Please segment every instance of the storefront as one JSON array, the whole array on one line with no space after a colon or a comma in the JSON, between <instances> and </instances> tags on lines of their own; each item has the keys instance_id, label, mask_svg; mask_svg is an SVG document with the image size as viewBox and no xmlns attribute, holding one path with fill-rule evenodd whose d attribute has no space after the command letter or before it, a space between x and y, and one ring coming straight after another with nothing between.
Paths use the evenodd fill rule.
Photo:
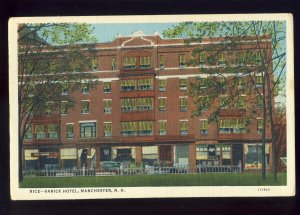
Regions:
<instances>
[{"instance_id":1,"label":"storefront","mask_svg":"<svg viewBox=\"0 0 300 215\"><path fill-rule=\"evenodd\" d=\"M77 149L75 148L64 148L60 149L60 156L62 167L62 169L69 170L76 170L77 168Z\"/></svg>"},{"instance_id":2,"label":"storefront","mask_svg":"<svg viewBox=\"0 0 300 215\"><path fill-rule=\"evenodd\" d=\"M250 169L261 169L262 167L262 144L258 143L254 143L256 144L244 144L245 160L245 166L244 164L245 169L249 170ZM270 144L266 144L265 151L265 161L267 169L269 167L270 157Z\"/></svg>"}]
</instances>

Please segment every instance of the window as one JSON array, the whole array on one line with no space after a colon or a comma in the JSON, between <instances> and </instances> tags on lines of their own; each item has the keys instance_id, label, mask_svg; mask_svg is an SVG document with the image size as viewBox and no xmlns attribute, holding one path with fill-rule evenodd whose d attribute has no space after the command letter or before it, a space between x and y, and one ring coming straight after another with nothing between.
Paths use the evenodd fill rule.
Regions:
<instances>
[{"instance_id":1,"label":"window","mask_svg":"<svg viewBox=\"0 0 300 215\"><path fill-rule=\"evenodd\" d=\"M63 114L67 114L68 112L67 113L68 109L68 102L66 101L62 101L61 104L60 109L60 113Z\"/></svg>"},{"instance_id":2,"label":"window","mask_svg":"<svg viewBox=\"0 0 300 215\"><path fill-rule=\"evenodd\" d=\"M33 137L32 130L32 126L30 125L26 125L25 129L27 129L25 135L25 139L32 139Z\"/></svg>"},{"instance_id":3,"label":"window","mask_svg":"<svg viewBox=\"0 0 300 215\"><path fill-rule=\"evenodd\" d=\"M262 100L263 96L264 95L257 95L257 107L261 108L263 105L263 98Z\"/></svg>"},{"instance_id":4,"label":"window","mask_svg":"<svg viewBox=\"0 0 300 215\"><path fill-rule=\"evenodd\" d=\"M260 118L258 118L257 121L257 131L259 135L260 133L260 136L263 132L263 120Z\"/></svg>"},{"instance_id":5,"label":"window","mask_svg":"<svg viewBox=\"0 0 300 215\"><path fill-rule=\"evenodd\" d=\"M81 104L82 109L81 113L89 113L90 112L89 105L89 101L82 101Z\"/></svg>"},{"instance_id":6,"label":"window","mask_svg":"<svg viewBox=\"0 0 300 215\"><path fill-rule=\"evenodd\" d=\"M148 136L153 134L153 122L151 121L139 121L138 124L138 134L141 136Z\"/></svg>"},{"instance_id":7,"label":"window","mask_svg":"<svg viewBox=\"0 0 300 215\"><path fill-rule=\"evenodd\" d=\"M153 79L142 79L138 80L138 90L152 90L153 88Z\"/></svg>"},{"instance_id":8,"label":"window","mask_svg":"<svg viewBox=\"0 0 300 215\"><path fill-rule=\"evenodd\" d=\"M112 70L116 70L117 69L116 62L116 57L113 57L112 60Z\"/></svg>"},{"instance_id":9,"label":"window","mask_svg":"<svg viewBox=\"0 0 300 215\"><path fill-rule=\"evenodd\" d=\"M243 89L245 86L245 79L243 78L239 78L238 81L238 89Z\"/></svg>"},{"instance_id":10,"label":"window","mask_svg":"<svg viewBox=\"0 0 300 215\"><path fill-rule=\"evenodd\" d=\"M136 99L134 98L130 98L126 99L121 99L121 110L122 112L133 111L136 109Z\"/></svg>"},{"instance_id":11,"label":"window","mask_svg":"<svg viewBox=\"0 0 300 215\"><path fill-rule=\"evenodd\" d=\"M246 107L246 96L243 95L238 97L237 106L238 109L245 109Z\"/></svg>"},{"instance_id":12,"label":"window","mask_svg":"<svg viewBox=\"0 0 300 215\"><path fill-rule=\"evenodd\" d=\"M160 55L160 61L159 59L160 64L160 68L163 69L164 67L164 56L162 55Z\"/></svg>"},{"instance_id":13,"label":"window","mask_svg":"<svg viewBox=\"0 0 300 215\"><path fill-rule=\"evenodd\" d=\"M166 91L166 80L159 80L159 91L161 92Z\"/></svg>"},{"instance_id":14,"label":"window","mask_svg":"<svg viewBox=\"0 0 300 215\"><path fill-rule=\"evenodd\" d=\"M199 56L199 60L200 66L205 65L206 57L206 52L204 51L202 52L201 52Z\"/></svg>"},{"instance_id":15,"label":"window","mask_svg":"<svg viewBox=\"0 0 300 215\"><path fill-rule=\"evenodd\" d=\"M104 104L104 113L111 113L112 105L112 100L110 99L108 100L103 100Z\"/></svg>"},{"instance_id":16,"label":"window","mask_svg":"<svg viewBox=\"0 0 300 215\"><path fill-rule=\"evenodd\" d=\"M180 112L187 112L188 108L188 98L187 97L183 97L181 98L180 99Z\"/></svg>"},{"instance_id":17,"label":"window","mask_svg":"<svg viewBox=\"0 0 300 215\"><path fill-rule=\"evenodd\" d=\"M135 90L136 82L136 80L122 80L121 83L121 90L124 91L131 91Z\"/></svg>"},{"instance_id":18,"label":"window","mask_svg":"<svg viewBox=\"0 0 300 215\"><path fill-rule=\"evenodd\" d=\"M98 58L92 58L91 61L92 69L93 71L97 71L98 69Z\"/></svg>"},{"instance_id":19,"label":"window","mask_svg":"<svg viewBox=\"0 0 300 215\"><path fill-rule=\"evenodd\" d=\"M219 55L219 63L220 65L224 65L226 61L225 58L225 52L221 52Z\"/></svg>"},{"instance_id":20,"label":"window","mask_svg":"<svg viewBox=\"0 0 300 215\"><path fill-rule=\"evenodd\" d=\"M159 111L161 112L165 112L166 110L166 98L158 98L159 102Z\"/></svg>"},{"instance_id":21,"label":"window","mask_svg":"<svg viewBox=\"0 0 300 215\"><path fill-rule=\"evenodd\" d=\"M199 85L201 89L206 89L207 88L206 83L206 78L199 78Z\"/></svg>"},{"instance_id":22,"label":"window","mask_svg":"<svg viewBox=\"0 0 300 215\"><path fill-rule=\"evenodd\" d=\"M188 121L180 121L180 134L183 135L187 135L188 133Z\"/></svg>"},{"instance_id":23,"label":"window","mask_svg":"<svg viewBox=\"0 0 300 215\"><path fill-rule=\"evenodd\" d=\"M112 123L110 122L105 122L104 125L104 136L107 137L111 137L112 135Z\"/></svg>"},{"instance_id":24,"label":"window","mask_svg":"<svg viewBox=\"0 0 300 215\"><path fill-rule=\"evenodd\" d=\"M136 59L137 58L133 57L128 58L128 57L124 59L124 69L132 69L136 68Z\"/></svg>"},{"instance_id":25,"label":"window","mask_svg":"<svg viewBox=\"0 0 300 215\"><path fill-rule=\"evenodd\" d=\"M45 114L47 115L51 115L53 111L53 102L46 102L46 109Z\"/></svg>"},{"instance_id":26,"label":"window","mask_svg":"<svg viewBox=\"0 0 300 215\"><path fill-rule=\"evenodd\" d=\"M166 127L167 121L165 120L161 120L163 121L159 121L159 135L166 135L167 131L166 132Z\"/></svg>"},{"instance_id":27,"label":"window","mask_svg":"<svg viewBox=\"0 0 300 215\"><path fill-rule=\"evenodd\" d=\"M209 97L210 96L200 96L199 99L199 104L201 108L201 110L208 110L208 108L209 108L212 101L211 100Z\"/></svg>"},{"instance_id":28,"label":"window","mask_svg":"<svg viewBox=\"0 0 300 215\"><path fill-rule=\"evenodd\" d=\"M235 119L221 119L219 122L219 133L225 134L236 133L244 133L245 124L245 120L242 118L239 118Z\"/></svg>"},{"instance_id":29,"label":"window","mask_svg":"<svg viewBox=\"0 0 300 215\"><path fill-rule=\"evenodd\" d=\"M82 94L88 94L89 92L89 84L86 83L82 85Z\"/></svg>"},{"instance_id":30,"label":"window","mask_svg":"<svg viewBox=\"0 0 300 215\"><path fill-rule=\"evenodd\" d=\"M185 54L180 54L179 57L179 66L180 68L184 68L186 64Z\"/></svg>"},{"instance_id":31,"label":"window","mask_svg":"<svg viewBox=\"0 0 300 215\"><path fill-rule=\"evenodd\" d=\"M54 138L52 139L57 138L58 138L58 125L56 124L49 124L48 127L48 138Z\"/></svg>"},{"instance_id":32,"label":"window","mask_svg":"<svg viewBox=\"0 0 300 215\"><path fill-rule=\"evenodd\" d=\"M86 123L80 123L80 138L87 138L96 137L96 122L90 122Z\"/></svg>"},{"instance_id":33,"label":"window","mask_svg":"<svg viewBox=\"0 0 300 215\"><path fill-rule=\"evenodd\" d=\"M74 125L72 124L67 124L66 126L66 130L67 138L74 138Z\"/></svg>"},{"instance_id":34,"label":"window","mask_svg":"<svg viewBox=\"0 0 300 215\"><path fill-rule=\"evenodd\" d=\"M223 145L221 146L222 154L223 164L225 164L224 161L224 159L231 159L231 146L229 145Z\"/></svg>"},{"instance_id":35,"label":"window","mask_svg":"<svg viewBox=\"0 0 300 215\"><path fill-rule=\"evenodd\" d=\"M148 57L140 57L140 68L142 69L146 69L151 67L151 57L147 56Z\"/></svg>"},{"instance_id":36,"label":"window","mask_svg":"<svg viewBox=\"0 0 300 215\"><path fill-rule=\"evenodd\" d=\"M227 108L228 107L227 96L225 95L221 95L220 98L220 107L223 108Z\"/></svg>"},{"instance_id":37,"label":"window","mask_svg":"<svg viewBox=\"0 0 300 215\"><path fill-rule=\"evenodd\" d=\"M180 90L187 90L187 79L179 79L180 83Z\"/></svg>"},{"instance_id":38,"label":"window","mask_svg":"<svg viewBox=\"0 0 300 215\"><path fill-rule=\"evenodd\" d=\"M257 75L259 76L256 76L256 87L262 87L263 79L261 75Z\"/></svg>"},{"instance_id":39,"label":"window","mask_svg":"<svg viewBox=\"0 0 300 215\"><path fill-rule=\"evenodd\" d=\"M207 135L208 133L208 120L200 120L200 133L203 135Z\"/></svg>"},{"instance_id":40,"label":"window","mask_svg":"<svg viewBox=\"0 0 300 215\"><path fill-rule=\"evenodd\" d=\"M103 92L106 93L110 93L111 91L111 82L104 82L103 88Z\"/></svg>"},{"instance_id":41,"label":"window","mask_svg":"<svg viewBox=\"0 0 300 215\"><path fill-rule=\"evenodd\" d=\"M36 125L35 128L36 137L37 139L41 139L46 138L45 125Z\"/></svg>"},{"instance_id":42,"label":"window","mask_svg":"<svg viewBox=\"0 0 300 215\"><path fill-rule=\"evenodd\" d=\"M245 59L244 53L242 52L237 52L237 65L241 65L239 66L244 65Z\"/></svg>"},{"instance_id":43,"label":"window","mask_svg":"<svg viewBox=\"0 0 300 215\"><path fill-rule=\"evenodd\" d=\"M153 98L138 98L138 110L152 110L153 108Z\"/></svg>"},{"instance_id":44,"label":"window","mask_svg":"<svg viewBox=\"0 0 300 215\"><path fill-rule=\"evenodd\" d=\"M260 51L256 51L258 52L255 52L254 59L255 57L255 63L259 65L261 65L262 61L262 59Z\"/></svg>"},{"instance_id":45,"label":"window","mask_svg":"<svg viewBox=\"0 0 300 215\"><path fill-rule=\"evenodd\" d=\"M62 93L60 94L64 95L68 95L68 85L66 84L62 84L61 90L62 88Z\"/></svg>"},{"instance_id":46,"label":"window","mask_svg":"<svg viewBox=\"0 0 300 215\"><path fill-rule=\"evenodd\" d=\"M221 89L226 89L227 87L227 78L222 76L223 77L219 77L218 79L220 86Z\"/></svg>"},{"instance_id":47,"label":"window","mask_svg":"<svg viewBox=\"0 0 300 215\"><path fill-rule=\"evenodd\" d=\"M122 136L136 136L137 134L137 122L122 122L121 125L122 130L121 132Z\"/></svg>"}]
</instances>

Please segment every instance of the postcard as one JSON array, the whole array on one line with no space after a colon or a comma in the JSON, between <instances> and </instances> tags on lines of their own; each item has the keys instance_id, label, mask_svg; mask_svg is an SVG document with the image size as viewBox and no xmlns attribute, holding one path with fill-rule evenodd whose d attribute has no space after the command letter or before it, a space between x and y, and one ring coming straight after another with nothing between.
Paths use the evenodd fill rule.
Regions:
<instances>
[{"instance_id":1,"label":"postcard","mask_svg":"<svg viewBox=\"0 0 300 215\"><path fill-rule=\"evenodd\" d=\"M201 15L188 15L57 17L19 17L9 19L9 90L10 112L10 165L11 199L19 200L146 198L207 197L238 197L295 196L295 152L293 18L291 14L221 14Z\"/></svg>"}]
</instances>

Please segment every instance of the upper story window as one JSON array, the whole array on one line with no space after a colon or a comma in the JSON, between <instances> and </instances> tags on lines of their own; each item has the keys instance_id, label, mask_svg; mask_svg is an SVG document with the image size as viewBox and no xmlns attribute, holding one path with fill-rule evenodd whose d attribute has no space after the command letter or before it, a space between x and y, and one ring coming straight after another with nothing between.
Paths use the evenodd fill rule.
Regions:
<instances>
[{"instance_id":1,"label":"upper story window","mask_svg":"<svg viewBox=\"0 0 300 215\"><path fill-rule=\"evenodd\" d=\"M121 90L124 91L131 91L135 90L136 84L136 80L122 80L121 83Z\"/></svg>"},{"instance_id":2,"label":"upper story window","mask_svg":"<svg viewBox=\"0 0 300 215\"><path fill-rule=\"evenodd\" d=\"M188 133L188 121L186 120L182 121L180 121L180 134L183 135L187 135Z\"/></svg>"},{"instance_id":3,"label":"upper story window","mask_svg":"<svg viewBox=\"0 0 300 215\"><path fill-rule=\"evenodd\" d=\"M220 86L221 89L225 90L227 87L227 78L222 76L223 77L219 77L218 79Z\"/></svg>"},{"instance_id":4,"label":"upper story window","mask_svg":"<svg viewBox=\"0 0 300 215\"><path fill-rule=\"evenodd\" d=\"M180 100L180 112L187 112L188 108L188 98L186 97L181 97Z\"/></svg>"},{"instance_id":5,"label":"upper story window","mask_svg":"<svg viewBox=\"0 0 300 215\"><path fill-rule=\"evenodd\" d=\"M219 63L220 65L224 65L226 63L226 59L225 52L221 52L219 55Z\"/></svg>"},{"instance_id":6,"label":"upper story window","mask_svg":"<svg viewBox=\"0 0 300 215\"><path fill-rule=\"evenodd\" d=\"M45 125L35 125L35 129L36 137L37 139L41 139L46 138L46 129Z\"/></svg>"},{"instance_id":7,"label":"upper story window","mask_svg":"<svg viewBox=\"0 0 300 215\"><path fill-rule=\"evenodd\" d=\"M142 136L146 136L154 134L153 133L153 122L151 121L139 121L138 124L138 135Z\"/></svg>"},{"instance_id":8,"label":"upper story window","mask_svg":"<svg viewBox=\"0 0 300 215\"><path fill-rule=\"evenodd\" d=\"M136 136L137 134L137 122L121 122L121 130L122 128L121 132L122 136Z\"/></svg>"},{"instance_id":9,"label":"upper story window","mask_svg":"<svg viewBox=\"0 0 300 215\"><path fill-rule=\"evenodd\" d=\"M151 67L151 57L147 56L148 57L140 57L140 68L142 69L146 69Z\"/></svg>"},{"instance_id":10,"label":"upper story window","mask_svg":"<svg viewBox=\"0 0 300 215\"><path fill-rule=\"evenodd\" d=\"M162 91L166 91L166 80L159 80L159 91L164 92Z\"/></svg>"},{"instance_id":11,"label":"upper story window","mask_svg":"<svg viewBox=\"0 0 300 215\"><path fill-rule=\"evenodd\" d=\"M245 127L245 120L242 118L238 118L234 119L221 119L219 122L219 133L227 134L234 133L244 133Z\"/></svg>"},{"instance_id":12,"label":"upper story window","mask_svg":"<svg viewBox=\"0 0 300 215\"><path fill-rule=\"evenodd\" d=\"M205 65L206 61L206 52L204 51L202 51L199 56L199 62L200 66Z\"/></svg>"},{"instance_id":13,"label":"upper story window","mask_svg":"<svg viewBox=\"0 0 300 215\"><path fill-rule=\"evenodd\" d=\"M223 108L227 108L228 106L227 96L225 95L221 95L220 98L220 107Z\"/></svg>"},{"instance_id":14,"label":"upper story window","mask_svg":"<svg viewBox=\"0 0 300 215\"><path fill-rule=\"evenodd\" d=\"M111 93L111 88L112 90L111 83L112 82L104 82L103 88L103 92L106 93Z\"/></svg>"},{"instance_id":15,"label":"upper story window","mask_svg":"<svg viewBox=\"0 0 300 215\"><path fill-rule=\"evenodd\" d=\"M128 57L124 59L124 69L132 69L136 68L136 58L134 57Z\"/></svg>"},{"instance_id":16,"label":"upper story window","mask_svg":"<svg viewBox=\"0 0 300 215\"><path fill-rule=\"evenodd\" d=\"M51 102L46 102L46 109L45 114L47 115L51 115L53 113L53 109L54 103L50 101Z\"/></svg>"},{"instance_id":17,"label":"upper story window","mask_svg":"<svg viewBox=\"0 0 300 215\"><path fill-rule=\"evenodd\" d=\"M257 130L258 134L262 134L263 132L263 120L261 118L257 118Z\"/></svg>"},{"instance_id":18,"label":"upper story window","mask_svg":"<svg viewBox=\"0 0 300 215\"><path fill-rule=\"evenodd\" d=\"M121 110L122 112L133 111L136 109L136 99L134 98L129 98L125 99L121 99Z\"/></svg>"},{"instance_id":19,"label":"upper story window","mask_svg":"<svg viewBox=\"0 0 300 215\"><path fill-rule=\"evenodd\" d=\"M185 54L180 54L179 57L179 66L180 68L184 68L186 65L186 58Z\"/></svg>"},{"instance_id":20,"label":"upper story window","mask_svg":"<svg viewBox=\"0 0 300 215\"><path fill-rule=\"evenodd\" d=\"M67 138L74 138L74 124L67 124L66 126L66 130Z\"/></svg>"},{"instance_id":21,"label":"upper story window","mask_svg":"<svg viewBox=\"0 0 300 215\"><path fill-rule=\"evenodd\" d=\"M201 106L201 109L204 110L208 110L208 109L210 106L212 101L211 98L210 99L208 95L204 96L199 96L199 102Z\"/></svg>"},{"instance_id":22,"label":"upper story window","mask_svg":"<svg viewBox=\"0 0 300 215\"><path fill-rule=\"evenodd\" d=\"M63 114L67 114L68 112L68 102L66 101L62 101L60 107L60 113Z\"/></svg>"},{"instance_id":23,"label":"upper story window","mask_svg":"<svg viewBox=\"0 0 300 215\"><path fill-rule=\"evenodd\" d=\"M244 52L240 51L238 52L237 53L237 65L244 65L245 63L245 56Z\"/></svg>"},{"instance_id":24,"label":"upper story window","mask_svg":"<svg viewBox=\"0 0 300 215\"><path fill-rule=\"evenodd\" d=\"M82 91L81 89L82 93L83 94L88 94L89 92L89 84L88 83L84 83L82 86Z\"/></svg>"},{"instance_id":25,"label":"upper story window","mask_svg":"<svg viewBox=\"0 0 300 215\"><path fill-rule=\"evenodd\" d=\"M164 97L158 98L159 100L159 111L161 112L165 112L166 110L166 98Z\"/></svg>"},{"instance_id":26,"label":"upper story window","mask_svg":"<svg viewBox=\"0 0 300 215\"><path fill-rule=\"evenodd\" d=\"M26 131L25 135L25 139L32 139L33 138L32 127L31 125L26 125L27 130Z\"/></svg>"},{"instance_id":27,"label":"upper story window","mask_svg":"<svg viewBox=\"0 0 300 215\"><path fill-rule=\"evenodd\" d=\"M238 89L243 89L245 86L245 79L243 78L239 78L238 81Z\"/></svg>"},{"instance_id":28,"label":"upper story window","mask_svg":"<svg viewBox=\"0 0 300 215\"><path fill-rule=\"evenodd\" d=\"M238 109L245 109L246 107L246 96L244 95L242 95L238 97L237 105Z\"/></svg>"},{"instance_id":29,"label":"upper story window","mask_svg":"<svg viewBox=\"0 0 300 215\"><path fill-rule=\"evenodd\" d=\"M153 79L139 79L138 82L138 90L152 90L153 88Z\"/></svg>"},{"instance_id":30,"label":"upper story window","mask_svg":"<svg viewBox=\"0 0 300 215\"><path fill-rule=\"evenodd\" d=\"M262 59L260 51L258 51L254 53L254 57L255 61L256 64L261 65L262 61Z\"/></svg>"},{"instance_id":31,"label":"upper story window","mask_svg":"<svg viewBox=\"0 0 300 215\"><path fill-rule=\"evenodd\" d=\"M52 139L57 138L58 138L58 129L59 131L58 127L59 128L58 124L49 124L48 127L48 138L54 138Z\"/></svg>"},{"instance_id":32,"label":"upper story window","mask_svg":"<svg viewBox=\"0 0 300 215\"><path fill-rule=\"evenodd\" d=\"M257 75L256 78L256 87L262 87L263 81L263 77L261 75Z\"/></svg>"},{"instance_id":33,"label":"upper story window","mask_svg":"<svg viewBox=\"0 0 300 215\"><path fill-rule=\"evenodd\" d=\"M164 56L162 55L161 54L159 60L160 64L160 68L163 69L164 67Z\"/></svg>"},{"instance_id":34,"label":"upper story window","mask_svg":"<svg viewBox=\"0 0 300 215\"><path fill-rule=\"evenodd\" d=\"M138 98L138 110L152 110L153 108L153 98Z\"/></svg>"},{"instance_id":35,"label":"upper story window","mask_svg":"<svg viewBox=\"0 0 300 215\"><path fill-rule=\"evenodd\" d=\"M105 122L104 125L104 136L107 137L111 137L112 135L112 123L110 122Z\"/></svg>"},{"instance_id":36,"label":"upper story window","mask_svg":"<svg viewBox=\"0 0 300 215\"><path fill-rule=\"evenodd\" d=\"M60 94L64 95L68 95L69 91L68 86L67 84L62 84L61 89L62 89L62 93Z\"/></svg>"},{"instance_id":37,"label":"upper story window","mask_svg":"<svg viewBox=\"0 0 300 215\"><path fill-rule=\"evenodd\" d=\"M187 79L179 79L180 81L180 90L187 90Z\"/></svg>"},{"instance_id":38,"label":"upper story window","mask_svg":"<svg viewBox=\"0 0 300 215\"><path fill-rule=\"evenodd\" d=\"M98 58L92 58L91 61L91 66L93 71L98 71Z\"/></svg>"},{"instance_id":39,"label":"upper story window","mask_svg":"<svg viewBox=\"0 0 300 215\"><path fill-rule=\"evenodd\" d=\"M116 70L117 69L116 62L116 57L113 57L112 60L112 70Z\"/></svg>"},{"instance_id":40,"label":"upper story window","mask_svg":"<svg viewBox=\"0 0 300 215\"><path fill-rule=\"evenodd\" d=\"M200 120L200 133L203 135L207 135L208 133L208 120L206 119L202 120Z\"/></svg>"},{"instance_id":41,"label":"upper story window","mask_svg":"<svg viewBox=\"0 0 300 215\"><path fill-rule=\"evenodd\" d=\"M80 138L87 138L96 137L96 122L90 122L86 123L80 123Z\"/></svg>"},{"instance_id":42,"label":"upper story window","mask_svg":"<svg viewBox=\"0 0 300 215\"><path fill-rule=\"evenodd\" d=\"M167 121L166 120L162 120L160 121L159 122L159 135L166 135L167 133L166 124L167 126Z\"/></svg>"},{"instance_id":43,"label":"upper story window","mask_svg":"<svg viewBox=\"0 0 300 215\"><path fill-rule=\"evenodd\" d=\"M104 103L104 113L111 113L112 109L112 101L110 98L109 100L105 100L103 101Z\"/></svg>"},{"instance_id":44,"label":"upper story window","mask_svg":"<svg viewBox=\"0 0 300 215\"><path fill-rule=\"evenodd\" d=\"M89 101L83 101L81 102L81 106L82 108L81 113L89 113L90 111L89 105Z\"/></svg>"},{"instance_id":45,"label":"upper story window","mask_svg":"<svg viewBox=\"0 0 300 215\"><path fill-rule=\"evenodd\" d=\"M260 108L263 106L263 98L262 100L263 96L262 93L260 96L258 93L257 98L257 107Z\"/></svg>"}]
</instances>

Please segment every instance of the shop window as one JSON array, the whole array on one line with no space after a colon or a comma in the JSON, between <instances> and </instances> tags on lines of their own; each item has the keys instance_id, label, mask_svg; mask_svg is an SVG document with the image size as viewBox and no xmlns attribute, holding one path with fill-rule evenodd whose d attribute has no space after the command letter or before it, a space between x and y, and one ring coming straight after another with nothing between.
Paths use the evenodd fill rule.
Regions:
<instances>
[{"instance_id":1,"label":"shop window","mask_svg":"<svg viewBox=\"0 0 300 215\"><path fill-rule=\"evenodd\" d=\"M89 84L86 83L82 85L82 91L81 89L82 93L83 94L88 94L89 92Z\"/></svg>"},{"instance_id":2,"label":"shop window","mask_svg":"<svg viewBox=\"0 0 300 215\"><path fill-rule=\"evenodd\" d=\"M67 124L66 127L67 138L74 138L74 125L72 124Z\"/></svg>"},{"instance_id":3,"label":"shop window","mask_svg":"<svg viewBox=\"0 0 300 215\"><path fill-rule=\"evenodd\" d=\"M180 121L180 135L187 135L188 133L188 121Z\"/></svg>"},{"instance_id":4,"label":"shop window","mask_svg":"<svg viewBox=\"0 0 300 215\"><path fill-rule=\"evenodd\" d=\"M136 68L136 58L134 57L128 57L124 59L124 69L132 69Z\"/></svg>"},{"instance_id":5,"label":"shop window","mask_svg":"<svg viewBox=\"0 0 300 215\"><path fill-rule=\"evenodd\" d=\"M138 135L143 136L148 136L153 134L153 122L151 121L139 121L138 124Z\"/></svg>"},{"instance_id":6,"label":"shop window","mask_svg":"<svg viewBox=\"0 0 300 215\"><path fill-rule=\"evenodd\" d=\"M81 104L82 109L81 113L85 113L85 114L90 112L89 103L89 101L82 101Z\"/></svg>"},{"instance_id":7,"label":"shop window","mask_svg":"<svg viewBox=\"0 0 300 215\"><path fill-rule=\"evenodd\" d=\"M166 98L158 98L159 102L159 111L161 112L165 112L166 110Z\"/></svg>"},{"instance_id":8,"label":"shop window","mask_svg":"<svg viewBox=\"0 0 300 215\"><path fill-rule=\"evenodd\" d=\"M186 58L185 54L180 54L179 57L179 66L180 68L184 68L186 65Z\"/></svg>"},{"instance_id":9,"label":"shop window","mask_svg":"<svg viewBox=\"0 0 300 215\"><path fill-rule=\"evenodd\" d=\"M109 100L105 100L103 101L104 105L104 113L111 113L112 111L112 101L110 98Z\"/></svg>"},{"instance_id":10,"label":"shop window","mask_svg":"<svg viewBox=\"0 0 300 215\"><path fill-rule=\"evenodd\" d=\"M158 160L159 156L158 150L158 146L143 146L142 149L142 160L144 164L153 166L156 161Z\"/></svg>"},{"instance_id":11,"label":"shop window","mask_svg":"<svg viewBox=\"0 0 300 215\"><path fill-rule=\"evenodd\" d=\"M96 137L96 122L91 122L87 123L80 123L80 138L89 138Z\"/></svg>"},{"instance_id":12,"label":"shop window","mask_svg":"<svg viewBox=\"0 0 300 215\"><path fill-rule=\"evenodd\" d=\"M146 69L151 67L151 57L147 56L148 57L140 57L140 68L142 69Z\"/></svg>"},{"instance_id":13,"label":"shop window","mask_svg":"<svg viewBox=\"0 0 300 215\"><path fill-rule=\"evenodd\" d=\"M27 124L25 128L26 130L27 128L25 135L25 139L32 139L33 137L32 130L32 126Z\"/></svg>"},{"instance_id":14,"label":"shop window","mask_svg":"<svg viewBox=\"0 0 300 215\"><path fill-rule=\"evenodd\" d=\"M121 111L123 112L134 111L136 108L136 99L134 98L130 98L126 99L121 99Z\"/></svg>"},{"instance_id":15,"label":"shop window","mask_svg":"<svg viewBox=\"0 0 300 215\"><path fill-rule=\"evenodd\" d=\"M104 82L103 87L103 92L106 93L111 93L112 88L111 87L111 82Z\"/></svg>"},{"instance_id":16,"label":"shop window","mask_svg":"<svg viewBox=\"0 0 300 215\"><path fill-rule=\"evenodd\" d=\"M121 132L122 136L136 136L137 134L137 122L122 122L121 125L122 130Z\"/></svg>"},{"instance_id":17,"label":"shop window","mask_svg":"<svg viewBox=\"0 0 300 215\"><path fill-rule=\"evenodd\" d=\"M112 60L112 70L116 70L117 69L116 62L116 57L113 57Z\"/></svg>"},{"instance_id":18,"label":"shop window","mask_svg":"<svg viewBox=\"0 0 300 215\"><path fill-rule=\"evenodd\" d=\"M68 114L68 102L66 101L62 101L60 107L60 113L63 114Z\"/></svg>"},{"instance_id":19,"label":"shop window","mask_svg":"<svg viewBox=\"0 0 300 215\"><path fill-rule=\"evenodd\" d=\"M159 91L162 92L166 91L166 80L159 80Z\"/></svg>"},{"instance_id":20,"label":"shop window","mask_svg":"<svg viewBox=\"0 0 300 215\"><path fill-rule=\"evenodd\" d=\"M246 169L261 169L262 167L262 144L244 144L245 162L244 160L245 168ZM266 164L269 164L270 153L269 150L269 144L266 144L265 152L266 154Z\"/></svg>"},{"instance_id":21,"label":"shop window","mask_svg":"<svg viewBox=\"0 0 300 215\"><path fill-rule=\"evenodd\" d=\"M153 79L139 79L138 82L138 90L152 90L153 88Z\"/></svg>"},{"instance_id":22,"label":"shop window","mask_svg":"<svg viewBox=\"0 0 300 215\"><path fill-rule=\"evenodd\" d=\"M142 111L145 110L152 110L153 108L153 98L138 98L138 110Z\"/></svg>"},{"instance_id":23,"label":"shop window","mask_svg":"<svg viewBox=\"0 0 300 215\"><path fill-rule=\"evenodd\" d=\"M104 136L107 137L111 137L112 135L112 123L110 122L105 122L104 125Z\"/></svg>"},{"instance_id":24,"label":"shop window","mask_svg":"<svg viewBox=\"0 0 300 215\"><path fill-rule=\"evenodd\" d=\"M59 126L56 124L49 124L48 127L48 138L49 138L53 139L58 138L58 134Z\"/></svg>"},{"instance_id":25,"label":"shop window","mask_svg":"<svg viewBox=\"0 0 300 215\"><path fill-rule=\"evenodd\" d=\"M196 145L196 160L207 160L208 158L208 146L206 145ZM202 164L202 162L198 162L198 164Z\"/></svg>"},{"instance_id":26,"label":"shop window","mask_svg":"<svg viewBox=\"0 0 300 215\"><path fill-rule=\"evenodd\" d=\"M242 95L244 96L240 96L238 97L237 106L238 109L246 109L246 96Z\"/></svg>"},{"instance_id":27,"label":"shop window","mask_svg":"<svg viewBox=\"0 0 300 215\"><path fill-rule=\"evenodd\" d=\"M187 79L180 79L180 90L187 90Z\"/></svg>"},{"instance_id":28,"label":"shop window","mask_svg":"<svg viewBox=\"0 0 300 215\"><path fill-rule=\"evenodd\" d=\"M188 98L184 97L183 97L181 98L180 99L180 112L187 112L188 110Z\"/></svg>"},{"instance_id":29,"label":"shop window","mask_svg":"<svg viewBox=\"0 0 300 215\"><path fill-rule=\"evenodd\" d=\"M164 56L162 55L160 55L160 62L159 60L160 64L160 69L163 69L164 67Z\"/></svg>"},{"instance_id":30,"label":"shop window","mask_svg":"<svg viewBox=\"0 0 300 215\"><path fill-rule=\"evenodd\" d=\"M244 133L245 127L245 120L242 118L238 118L234 119L221 119L219 122L219 133L225 134L236 133Z\"/></svg>"},{"instance_id":31,"label":"shop window","mask_svg":"<svg viewBox=\"0 0 300 215\"><path fill-rule=\"evenodd\" d=\"M200 133L203 135L207 135L208 133L208 120L200 120Z\"/></svg>"},{"instance_id":32,"label":"shop window","mask_svg":"<svg viewBox=\"0 0 300 215\"><path fill-rule=\"evenodd\" d=\"M91 61L91 66L93 71L97 71L98 69L98 58L92 58Z\"/></svg>"},{"instance_id":33,"label":"shop window","mask_svg":"<svg viewBox=\"0 0 300 215\"><path fill-rule=\"evenodd\" d=\"M161 120L163 121L159 121L159 134L162 135L166 135L167 133L166 127L167 121L165 120Z\"/></svg>"},{"instance_id":34,"label":"shop window","mask_svg":"<svg viewBox=\"0 0 300 215\"><path fill-rule=\"evenodd\" d=\"M121 83L121 90L124 91L131 91L135 90L136 84L136 80L122 80Z\"/></svg>"},{"instance_id":35,"label":"shop window","mask_svg":"<svg viewBox=\"0 0 300 215\"><path fill-rule=\"evenodd\" d=\"M36 137L37 139L41 139L46 138L46 132L45 125L36 125L35 128Z\"/></svg>"}]
</instances>

